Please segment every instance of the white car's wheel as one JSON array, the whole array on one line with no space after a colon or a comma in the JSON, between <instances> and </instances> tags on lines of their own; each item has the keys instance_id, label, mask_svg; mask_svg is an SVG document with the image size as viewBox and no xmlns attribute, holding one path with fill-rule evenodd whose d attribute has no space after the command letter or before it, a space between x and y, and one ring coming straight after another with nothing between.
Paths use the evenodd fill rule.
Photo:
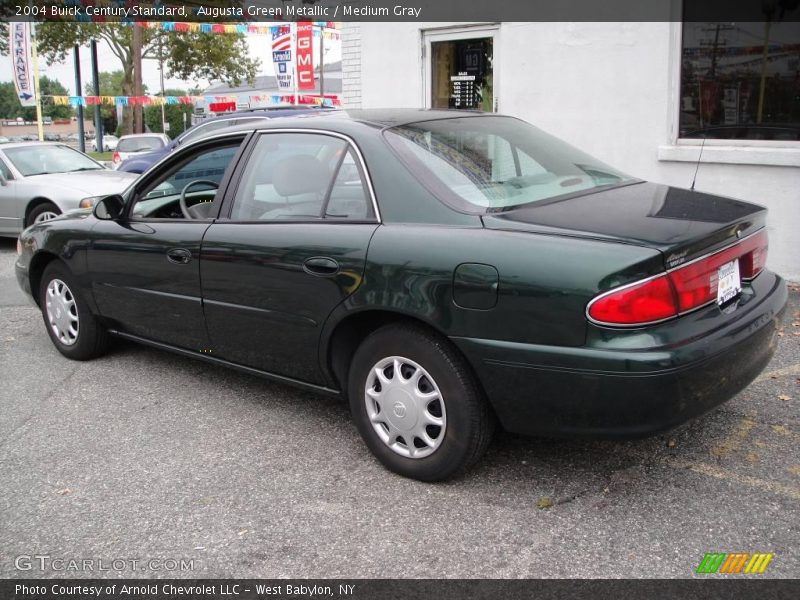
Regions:
<instances>
[{"instance_id":1,"label":"white car's wheel","mask_svg":"<svg viewBox=\"0 0 800 600\"><path fill-rule=\"evenodd\" d=\"M51 220L61 215L61 212L59 208L50 202L45 202L37 206L32 210L27 219L26 226Z\"/></svg>"}]
</instances>

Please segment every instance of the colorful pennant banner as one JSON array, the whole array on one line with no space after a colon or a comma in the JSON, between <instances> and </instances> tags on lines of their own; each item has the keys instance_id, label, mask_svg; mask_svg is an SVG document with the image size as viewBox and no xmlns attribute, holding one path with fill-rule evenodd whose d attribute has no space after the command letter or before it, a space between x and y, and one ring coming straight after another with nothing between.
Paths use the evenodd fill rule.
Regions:
<instances>
[{"instance_id":1,"label":"colorful pennant banner","mask_svg":"<svg viewBox=\"0 0 800 600\"><path fill-rule=\"evenodd\" d=\"M55 95L42 97L48 98L56 105L85 106L102 105L141 106L156 105L195 104L201 102L208 104L242 104L246 103L251 106L265 103L273 105L286 104L295 104L295 94L240 94L235 95L149 96L65 96ZM322 98L312 95L300 94L297 98L297 104L309 105L340 106L339 98L330 94Z\"/></svg>"},{"instance_id":2,"label":"colorful pennant banner","mask_svg":"<svg viewBox=\"0 0 800 600\"><path fill-rule=\"evenodd\" d=\"M143 22L134 24L153 29L160 29L165 31L182 32L198 32L218 34L237 34L270 35L276 34L280 26L260 25L241 23L231 24L158 21L159 22ZM340 40L339 23L329 22L314 22L314 37L319 37L321 31L325 40Z\"/></svg>"}]
</instances>

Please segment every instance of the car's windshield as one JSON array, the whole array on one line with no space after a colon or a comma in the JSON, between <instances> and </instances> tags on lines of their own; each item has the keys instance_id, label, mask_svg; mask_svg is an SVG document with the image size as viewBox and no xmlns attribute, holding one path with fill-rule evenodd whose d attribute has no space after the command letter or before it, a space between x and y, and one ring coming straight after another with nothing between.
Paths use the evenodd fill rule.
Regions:
<instances>
[{"instance_id":1,"label":"car's windshield","mask_svg":"<svg viewBox=\"0 0 800 600\"><path fill-rule=\"evenodd\" d=\"M394 127L385 131L385 137L417 178L441 199L459 209L479 213L497 211L588 190L630 182L634 180L560 140L522 121L511 117L465 117L427 121Z\"/></svg>"},{"instance_id":2,"label":"car's windshield","mask_svg":"<svg viewBox=\"0 0 800 600\"><path fill-rule=\"evenodd\" d=\"M124 152L133 153L140 152L147 152L160 149L165 145L164 140L157 136L141 136L143 137L121 138L117 146L117 152Z\"/></svg>"},{"instance_id":3,"label":"car's windshield","mask_svg":"<svg viewBox=\"0 0 800 600\"><path fill-rule=\"evenodd\" d=\"M33 145L21 147L3 149L6 155L20 173L24 176L31 176L45 174L92 170L99 170L104 169L101 165L83 154L67 146L61 145Z\"/></svg>"}]
</instances>

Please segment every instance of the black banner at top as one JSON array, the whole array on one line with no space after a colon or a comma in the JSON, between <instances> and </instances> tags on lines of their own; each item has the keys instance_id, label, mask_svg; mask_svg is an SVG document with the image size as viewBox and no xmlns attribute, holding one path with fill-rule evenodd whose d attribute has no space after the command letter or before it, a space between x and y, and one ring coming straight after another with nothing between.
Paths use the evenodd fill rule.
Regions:
<instances>
[{"instance_id":1,"label":"black banner at top","mask_svg":"<svg viewBox=\"0 0 800 600\"><path fill-rule=\"evenodd\" d=\"M727 21L745 22L784 21L800 23L800 2L796 0L35 0L1 0L0 7L4 20L17 21L139 22L150 21L224 23L245 23L249 21L330 21L335 22L358 21L464 22L537 21L541 22L680 21L690 22Z\"/></svg>"}]
</instances>

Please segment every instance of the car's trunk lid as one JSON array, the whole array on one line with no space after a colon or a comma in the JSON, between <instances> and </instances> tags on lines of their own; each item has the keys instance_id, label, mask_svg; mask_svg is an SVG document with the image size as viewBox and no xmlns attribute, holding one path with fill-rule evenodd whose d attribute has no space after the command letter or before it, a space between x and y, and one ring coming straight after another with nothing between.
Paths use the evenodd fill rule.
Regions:
<instances>
[{"instance_id":1,"label":"car's trunk lid","mask_svg":"<svg viewBox=\"0 0 800 600\"><path fill-rule=\"evenodd\" d=\"M766 209L757 205L733 199L646 182L645 181L544 203L534 203L528 206L485 215L483 221L486 228L537 232L605 240L655 248L663 253L666 268L672 268L700 256L717 250L751 234L765 225Z\"/></svg>"}]
</instances>

